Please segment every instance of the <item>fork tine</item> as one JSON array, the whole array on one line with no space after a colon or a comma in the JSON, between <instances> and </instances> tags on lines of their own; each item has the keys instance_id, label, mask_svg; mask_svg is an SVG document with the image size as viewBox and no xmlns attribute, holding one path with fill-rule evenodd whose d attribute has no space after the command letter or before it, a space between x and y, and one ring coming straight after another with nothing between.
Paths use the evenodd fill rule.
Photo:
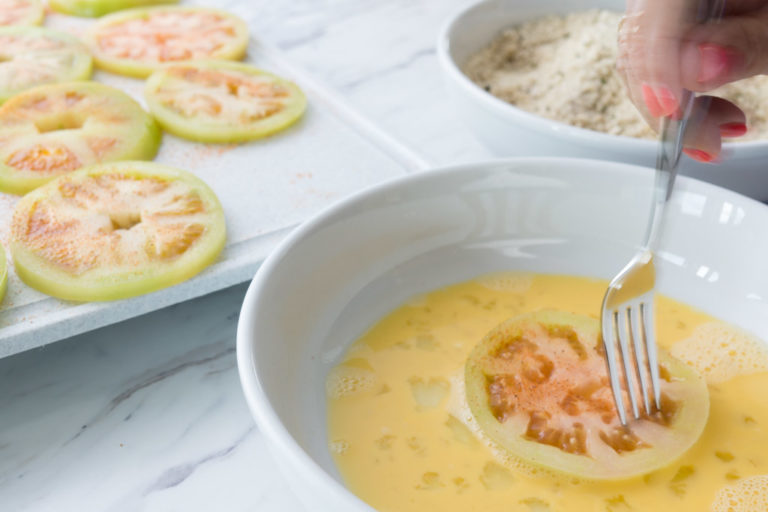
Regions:
<instances>
[{"instance_id":1,"label":"fork tine","mask_svg":"<svg viewBox=\"0 0 768 512\"><path fill-rule=\"evenodd\" d=\"M602 315L602 332L605 357L608 368L608 374L618 415L622 425L627 425L627 421L624 406L621 387L619 379L619 372L616 363L616 352L614 336L614 312L610 312L604 311Z\"/></svg>"},{"instance_id":2,"label":"fork tine","mask_svg":"<svg viewBox=\"0 0 768 512\"><path fill-rule=\"evenodd\" d=\"M627 341L627 332L626 318L629 312L629 307L622 311L618 311L615 316L616 320L616 330L623 363L625 382L627 387L627 391L632 412L634 418L639 418L634 378L632 372L632 355L629 349L629 345Z\"/></svg>"},{"instance_id":3,"label":"fork tine","mask_svg":"<svg viewBox=\"0 0 768 512\"><path fill-rule=\"evenodd\" d=\"M629 332L633 344L634 354L635 370L639 378L642 395L646 413L651 415L651 405L648 392L648 380L646 351L643 347L645 340L641 333L642 313L641 307L632 307L628 309Z\"/></svg>"},{"instance_id":4,"label":"fork tine","mask_svg":"<svg viewBox=\"0 0 768 512\"><path fill-rule=\"evenodd\" d=\"M640 306L643 319L642 326L643 335L646 349L646 354L651 376L651 383L653 391L655 403L657 410L661 410L660 384L659 377L658 359L656 346L654 309L652 301L648 306L644 301ZM651 301L653 300L653 296L651 296Z\"/></svg>"}]
</instances>

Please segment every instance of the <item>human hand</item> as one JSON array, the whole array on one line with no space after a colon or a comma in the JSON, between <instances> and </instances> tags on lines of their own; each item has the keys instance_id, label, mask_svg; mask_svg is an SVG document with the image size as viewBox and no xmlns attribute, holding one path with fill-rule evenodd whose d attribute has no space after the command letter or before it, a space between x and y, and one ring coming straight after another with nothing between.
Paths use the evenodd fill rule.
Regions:
<instances>
[{"instance_id":1,"label":"human hand","mask_svg":"<svg viewBox=\"0 0 768 512\"><path fill-rule=\"evenodd\" d=\"M697 92L707 92L727 83L751 76L768 72L768 0L731 0L726 3L722 19L702 23L697 21L699 11L707 0L628 0L626 14L619 28L619 71L627 86L630 97L652 127L659 129L661 117L679 115L682 88ZM745 114L738 106L724 99L710 96L698 96L694 105L694 123L690 123L684 142L686 154L699 161L710 162L716 160L720 154L722 137L737 137L745 134L747 130Z\"/></svg>"}]
</instances>

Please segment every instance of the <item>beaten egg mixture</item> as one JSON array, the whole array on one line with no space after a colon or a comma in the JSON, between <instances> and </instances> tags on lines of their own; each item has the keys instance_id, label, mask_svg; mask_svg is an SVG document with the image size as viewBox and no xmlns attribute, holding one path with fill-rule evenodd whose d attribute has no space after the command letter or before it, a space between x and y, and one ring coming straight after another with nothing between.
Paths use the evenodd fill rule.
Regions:
<instances>
[{"instance_id":1,"label":"beaten egg mixture","mask_svg":"<svg viewBox=\"0 0 768 512\"><path fill-rule=\"evenodd\" d=\"M484 335L505 319L531 311L554 309L589 315L598 313L607 282L571 276L516 274L497 274L444 288L414 299L386 316L351 346L340 364L330 372L327 383L329 447L348 489L378 510L396 512L433 510L507 512L603 512L673 510L677 512L768 512L768 349L753 337L676 301L663 297L657 297L657 339L675 356L700 371L708 382L710 397L710 417L701 438L689 451L669 466L639 478L617 482L595 482L553 474L544 469L513 463L485 440L473 422L463 398L463 367L468 354Z\"/></svg>"}]
</instances>

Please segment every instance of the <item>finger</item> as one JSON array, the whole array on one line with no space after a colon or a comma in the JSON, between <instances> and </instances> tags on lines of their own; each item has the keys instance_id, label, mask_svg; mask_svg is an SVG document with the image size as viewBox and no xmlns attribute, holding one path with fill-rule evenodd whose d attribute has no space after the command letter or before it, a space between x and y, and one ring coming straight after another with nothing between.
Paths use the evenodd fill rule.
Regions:
<instances>
[{"instance_id":1,"label":"finger","mask_svg":"<svg viewBox=\"0 0 768 512\"><path fill-rule=\"evenodd\" d=\"M685 153L699 161L709 162L716 161L721 151L722 138L743 135L746 131L746 117L743 111L733 103L722 98L707 96L696 97L684 138Z\"/></svg>"},{"instance_id":2,"label":"finger","mask_svg":"<svg viewBox=\"0 0 768 512\"><path fill-rule=\"evenodd\" d=\"M634 89L633 98L641 99L651 117L661 117L670 115L678 110L683 88L680 74L681 42L696 22L699 2L695 0L672 0L664 2L647 0L630 0L627 5L627 13L619 28L619 68L630 89Z\"/></svg>"},{"instance_id":3,"label":"finger","mask_svg":"<svg viewBox=\"0 0 768 512\"><path fill-rule=\"evenodd\" d=\"M730 82L755 75L768 73L768 9L763 8L749 15L724 18L720 23L712 23L695 27L686 35L681 50L681 80L683 87L700 92L708 91Z\"/></svg>"}]
</instances>

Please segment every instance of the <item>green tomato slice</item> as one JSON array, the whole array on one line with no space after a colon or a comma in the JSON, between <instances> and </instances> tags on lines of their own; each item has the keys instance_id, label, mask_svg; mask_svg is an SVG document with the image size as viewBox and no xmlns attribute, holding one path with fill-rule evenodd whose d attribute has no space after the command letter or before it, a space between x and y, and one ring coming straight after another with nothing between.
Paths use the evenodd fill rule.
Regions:
<instances>
[{"instance_id":1,"label":"green tomato slice","mask_svg":"<svg viewBox=\"0 0 768 512\"><path fill-rule=\"evenodd\" d=\"M62 176L24 196L17 205L12 218L10 247L17 273L25 283L46 294L71 301L107 301L139 295L179 283L195 275L215 261L225 244L226 232L223 210L213 191L200 179L188 172L153 163L129 161L96 165Z\"/></svg>"},{"instance_id":2,"label":"green tomato slice","mask_svg":"<svg viewBox=\"0 0 768 512\"><path fill-rule=\"evenodd\" d=\"M0 26L30 26L42 24L44 17L44 10L40 0L0 0Z\"/></svg>"},{"instance_id":3,"label":"green tomato slice","mask_svg":"<svg viewBox=\"0 0 768 512\"><path fill-rule=\"evenodd\" d=\"M566 474L593 480L619 480L643 475L672 463L696 442L704 429L709 413L709 395L704 379L691 368L660 350L661 394L661 410L643 416L625 428L619 422L609 384L597 319L551 310L516 317L496 327L473 350L465 366L465 380L468 405L479 426L495 447L511 458Z\"/></svg>"},{"instance_id":4,"label":"green tomato slice","mask_svg":"<svg viewBox=\"0 0 768 512\"><path fill-rule=\"evenodd\" d=\"M51 83L81 80L86 80L91 76L92 66L92 59L88 48L76 38L68 34L41 27L0 27L0 104L15 94L35 86Z\"/></svg>"},{"instance_id":5,"label":"green tomato slice","mask_svg":"<svg viewBox=\"0 0 768 512\"><path fill-rule=\"evenodd\" d=\"M86 40L91 48L97 66L110 72L143 78L165 64L204 59L239 60L245 55L248 39L248 28L243 20L225 11L207 8L168 6L160 6L143 9L132 9L105 16L93 25L86 35Z\"/></svg>"},{"instance_id":6,"label":"green tomato slice","mask_svg":"<svg viewBox=\"0 0 768 512\"><path fill-rule=\"evenodd\" d=\"M166 131L184 138L204 142L223 143L240 142L261 138L283 129L297 121L305 111L306 99L301 90L293 83L248 65L240 63L220 61L201 61L170 65L154 73L147 81L145 95L150 111Z\"/></svg>"},{"instance_id":7,"label":"green tomato slice","mask_svg":"<svg viewBox=\"0 0 768 512\"><path fill-rule=\"evenodd\" d=\"M161 138L161 131L154 120L137 102L121 91L96 82L71 82L36 87L13 97L0 107L0 191L23 194L63 174L91 164L121 160L150 160L157 152Z\"/></svg>"},{"instance_id":8,"label":"green tomato slice","mask_svg":"<svg viewBox=\"0 0 768 512\"><path fill-rule=\"evenodd\" d=\"M116 11L133 8L163 4L177 3L179 0L49 0L49 5L57 11L66 14L83 17L99 17Z\"/></svg>"}]
</instances>

